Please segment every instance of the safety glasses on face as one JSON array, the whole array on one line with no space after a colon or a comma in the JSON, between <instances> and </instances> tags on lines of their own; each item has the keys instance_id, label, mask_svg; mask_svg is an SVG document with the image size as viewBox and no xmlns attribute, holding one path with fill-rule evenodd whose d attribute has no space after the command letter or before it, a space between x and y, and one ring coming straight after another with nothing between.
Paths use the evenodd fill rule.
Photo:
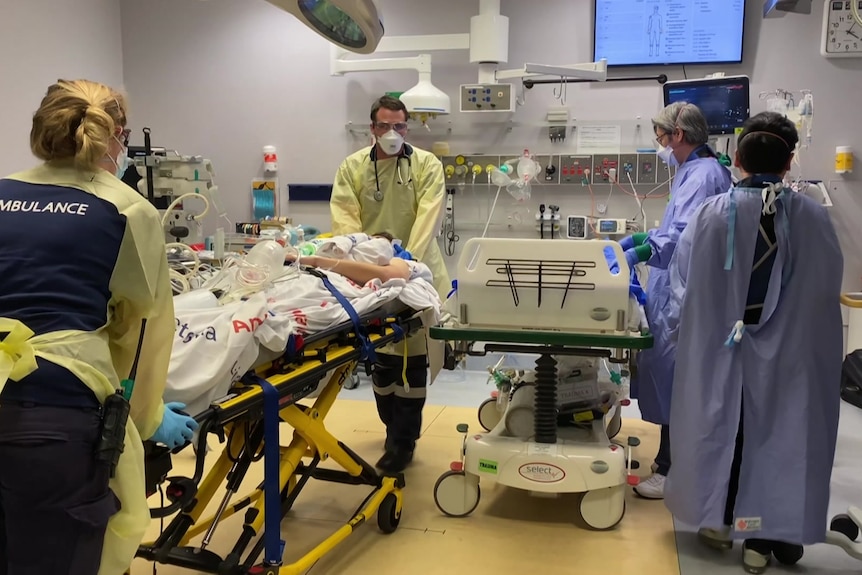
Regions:
<instances>
[{"instance_id":1,"label":"safety glasses on face","mask_svg":"<svg viewBox=\"0 0 862 575\"><path fill-rule=\"evenodd\" d=\"M408 128L408 124L405 122L392 123L382 122L374 122L374 129L383 132L387 132L390 130L394 130L397 132L405 132Z\"/></svg>"},{"instance_id":2,"label":"safety glasses on face","mask_svg":"<svg viewBox=\"0 0 862 575\"><path fill-rule=\"evenodd\" d=\"M664 146L665 144L664 143L665 139L670 137L671 135L670 133L664 132L666 133L657 134L657 136L655 140L660 146Z\"/></svg>"},{"instance_id":3,"label":"safety glasses on face","mask_svg":"<svg viewBox=\"0 0 862 575\"><path fill-rule=\"evenodd\" d=\"M126 128L125 128L117 135L117 139L121 142L124 147L128 147L130 138L131 130Z\"/></svg>"}]
</instances>

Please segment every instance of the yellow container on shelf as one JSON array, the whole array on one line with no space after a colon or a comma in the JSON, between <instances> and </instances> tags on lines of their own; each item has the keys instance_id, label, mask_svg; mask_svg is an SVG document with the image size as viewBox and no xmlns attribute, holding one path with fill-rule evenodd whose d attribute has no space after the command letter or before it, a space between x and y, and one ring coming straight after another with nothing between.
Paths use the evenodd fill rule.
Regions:
<instances>
[{"instance_id":1,"label":"yellow container on shelf","mask_svg":"<svg viewBox=\"0 0 862 575\"><path fill-rule=\"evenodd\" d=\"M840 146L836 148L835 165L835 172L841 174L849 174L853 172L853 166L854 160L852 147L847 146Z\"/></svg>"}]
</instances>

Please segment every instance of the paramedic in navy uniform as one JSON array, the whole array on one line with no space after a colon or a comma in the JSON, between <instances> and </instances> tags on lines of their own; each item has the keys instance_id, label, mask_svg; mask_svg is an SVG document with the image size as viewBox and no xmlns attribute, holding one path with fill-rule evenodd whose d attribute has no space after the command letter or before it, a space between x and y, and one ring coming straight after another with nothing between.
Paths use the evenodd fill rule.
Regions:
<instances>
[{"instance_id":1,"label":"paramedic in navy uniform","mask_svg":"<svg viewBox=\"0 0 862 575\"><path fill-rule=\"evenodd\" d=\"M162 402L175 327L163 232L156 209L118 178L126 168L126 108L123 96L105 85L78 79L51 85L32 119L30 149L44 164L0 180L0 415L0 575L73 575L120 574L127 570L150 522L145 493L142 438L177 447L190 439L197 423L176 411L183 407ZM129 403L116 394L122 380L130 377L144 319L146 323L134 387L126 385ZM129 413L126 425L103 426L103 413L114 414ZM115 463L103 457L106 453L118 457Z\"/></svg>"}]
</instances>

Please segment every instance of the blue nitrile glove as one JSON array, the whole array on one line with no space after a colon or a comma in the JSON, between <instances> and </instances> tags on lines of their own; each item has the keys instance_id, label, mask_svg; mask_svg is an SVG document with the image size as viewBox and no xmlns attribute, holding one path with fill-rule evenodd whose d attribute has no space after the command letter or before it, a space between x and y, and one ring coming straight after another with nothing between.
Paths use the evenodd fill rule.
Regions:
<instances>
[{"instance_id":1,"label":"blue nitrile glove","mask_svg":"<svg viewBox=\"0 0 862 575\"><path fill-rule=\"evenodd\" d=\"M164 445L171 449L174 449L183 445L191 440L194 432L198 429L199 425L193 418L187 415L180 413L186 406L182 403L173 402L165 404L163 419L160 425L150 440Z\"/></svg>"},{"instance_id":2,"label":"blue nitrile glove","mask_svg":"<svg viewBox=\"0 0 862 575\"><path fill-rule=\"evenodd\" d=\"M633 236L628 236L620 240L619 243L621 247L624 252L635 247L634 239Z\"/></svg>"},{"instance_id":3,"label":"blue nitrile glove","mask_svg":"<svg viewBox=\"0 0 862 575\"><path fill-rule=\"evenodd\" d=\"M606 261L608 265L611 274L616 275L619 271L619 265L614 252L606 249L604 253L605 253Z\"/></svg>"},{"instance_id":4,"label":"blue nitrile glove","mask_svg":"<svg viewBox=\"0 0 862 575\"><path fill-rule=\"evenodd\" d=\"M629 267L631 270L639 261L639 256L635 248L630 248L625 251L624 254Z\"/></svg>"},{"instance_id":5,"label":"blue nitrile glove","mask_svg":"<svg viewBox=\"0 0 862 575\"><path fill-rule=\"evenodd\" d=\"M630 294L635 297L640 305L646 305L646 294L641 285L637 276L637 274L634 268L631 268Z\"/></svg>"},{"instance_id":6,"label":"blue nitrile glove","mask_svg":"<svg viewBox=\"0 0 862 575\"><path fill-rule=\"evenodd\" d=\"M409 251L405 250L400 244L393 244L395 257L407 260L413 260L413 258Z\"/></svg>"}]
</instances>

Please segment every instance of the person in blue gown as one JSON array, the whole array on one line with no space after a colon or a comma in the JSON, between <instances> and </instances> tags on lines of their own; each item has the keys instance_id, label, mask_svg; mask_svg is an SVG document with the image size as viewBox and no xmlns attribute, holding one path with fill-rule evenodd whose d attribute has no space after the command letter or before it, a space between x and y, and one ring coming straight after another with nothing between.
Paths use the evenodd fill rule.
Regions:
<instances>
[{"instance_id":1,"label":"person in blue gown","mask_svg":"<svg viewBox=\"0 0 862 575\"><path fill-rule=\"evenodd\" d=\"M675 250L678 239L695 210L710 197L727 192L732 183L730 171L719 162L715 153L707 144L709 134L707 121L697 106L680 101L664 108L652 122L657 142L661 148L659 154L669 167L676 168L668 203L659 228L623 239L621 243L630 268L639 262L646 262L649 271L645 312L654 341L654 347L638 354L636 373L631 382L631 396L637 400L643 419L662 426L660 447L653 466L654 474L635 488L636 494L649 499L662 499L665 481L671 465L671 452L669 440L669 417L674 364L675 345L669 338L666 309L670 291L667 268Z\"/></svg>"},{"instance_id":2,"label":"person in blue gown","mask_svg":"<svg viewBox=\"0 0 862 575\"><path fill-rule=\"evenodd\" d=\"M676 518L699 529L700 540L713 547L729 549L734 539L743 539L743 565L748 573L763 573L773 557L783 564L795 564L803 555L803 546L826 540L830 483L837 436L843 351L843 330L840 304L843 270L842 253L830 215L821 204L782 185L799 138L793 123L782 115L766 112L750 118L739 137L736 164L744 178L730 192L706 201L682 234L670 267L669 325L678 345L670 419L670 441L675 463L667 480L665 503Z\"/></svg>"}]
</instances>

